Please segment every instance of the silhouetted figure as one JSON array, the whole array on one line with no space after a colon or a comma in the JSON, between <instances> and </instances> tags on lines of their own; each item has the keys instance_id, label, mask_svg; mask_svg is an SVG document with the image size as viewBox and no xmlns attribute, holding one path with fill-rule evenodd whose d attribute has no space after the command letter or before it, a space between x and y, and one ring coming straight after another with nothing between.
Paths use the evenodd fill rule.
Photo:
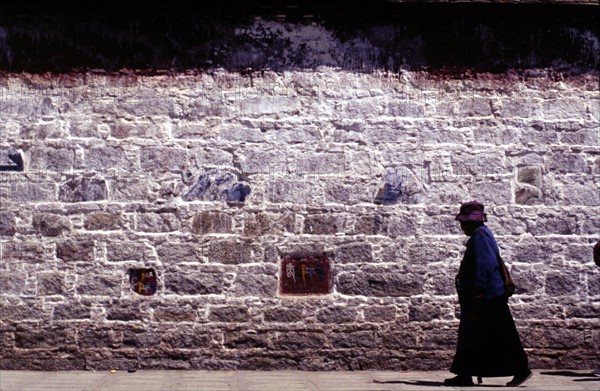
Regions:
<instances>
[{"instance_id":1,"label":"silhouetted figure","mask_svg":"<svg viewBox=\"0 0 600 391\"><path fill-rule=\"evenodd\" d=\"M446 386L473 386L472 376L477 376L480 383L482 377L515 376L506 386L518 386L532 376L525 353L508 306L508 299L504 291L504 282L499 270L499 249L492 233L483 223L487 220L483 204L473 201L461 205L460 212L456 217L466 235L471 238L467 241L465 253L456 280L456 285L460 306L460 319L457 348L450 370L456 377L443 381Z\"/></svg>"}]
</instances>

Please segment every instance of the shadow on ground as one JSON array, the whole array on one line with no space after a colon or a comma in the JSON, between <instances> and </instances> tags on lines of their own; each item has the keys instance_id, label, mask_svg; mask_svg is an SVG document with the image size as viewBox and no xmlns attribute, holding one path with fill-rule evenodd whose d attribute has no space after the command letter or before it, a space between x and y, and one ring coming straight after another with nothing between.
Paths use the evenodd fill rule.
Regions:
<instances>
[{"instance_id":1,"label":"shadow on ground","mask_svg":"<svg viewBox=\"0 0 600 391\"><path fill-rule=\"evenodd\" d=\"M443 382L433 381L423 381L419 380L411 381L399 381L401 380L382 381L374 380L374 383L379 384L402 384L415 386L430 387L445 387ZM504 385L494 385L478 384L477 387L497 388L500 387L504 388Z\"/></svg>"},{"instance_id":2,"label":"shadow on ground","mask_svg":"<svg viewBox=\"0 0 600 391\"><path fill-rule=\"evenodd\" d=\"M543 375L554 376L570 377L579 378L572 381L576 382L583 382L600 381L600 377L595 376L593 373L584 373L569 371L548 371L539 373Z\"/></svg>"},{"instance_id":3,"label":"shadow on ground","mask_svg":"<svg viewBox=\"0 0 600 391\"><path fill-rule=\"evenodd\" d=\"M574 377L587 377L594 378L600 380L600 377L596 377L593 373L585 373L569 371L548 371L544 372L540 372L540 374L545 375L553 376Z\"/></svg>"}]
</instances>

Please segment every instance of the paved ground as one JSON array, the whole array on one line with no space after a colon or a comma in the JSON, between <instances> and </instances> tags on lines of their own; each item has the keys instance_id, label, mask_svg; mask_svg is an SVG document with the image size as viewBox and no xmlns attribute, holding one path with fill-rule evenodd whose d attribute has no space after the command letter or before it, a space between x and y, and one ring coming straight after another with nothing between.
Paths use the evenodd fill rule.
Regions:
<instances>
[{"instance_id":1,"label":"paved ground","mask_svg":"<svg viewBox=\"0 0 600 391\"><path fill-rule=\"evenodd\" d=\"M88 391L187 391L228 391L233 390L256 391L344 391L445 390L460 389L453 387L445 387L441 384L444 378L450 377L450 373L441 371L423 372L395 372L373 371L339 372L261 371L150 371L124 372L101 372L79 371L50 372L14 371L0 371L0 390L5 391L27 390L44 391L54 390L67 391L83 390ZM504 385L511 378L485 378L482 386L466 388L470 390L492 390L496 388L547 391L580 391L585 390L596 391L600 390L600 377L594 377L591 371L543 370L534 370L534 376L524 384L516 388L508 388Z\"/></svg>"}]
</instances>

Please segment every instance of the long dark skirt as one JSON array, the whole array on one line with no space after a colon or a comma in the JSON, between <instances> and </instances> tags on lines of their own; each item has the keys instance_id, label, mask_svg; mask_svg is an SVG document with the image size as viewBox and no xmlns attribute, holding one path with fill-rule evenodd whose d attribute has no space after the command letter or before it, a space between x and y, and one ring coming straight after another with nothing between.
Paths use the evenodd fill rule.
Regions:
<instances>
[{"instance_id":1,"label":"long dark skirt","mask_svg":"<svg viewBox=\"0 0 600 391\"><path fill-rule=\"evenodd\" d=\"M475 320L469 319L468 314L461 313L461 319L459 327L457 349L451 366L450 371L457 374L487 377L512 376L516 374L525 372L528 368L528 360L525 353L505 297L500 297L489 300L484 300L477 309Z\"/></svg>"}]
</instances>

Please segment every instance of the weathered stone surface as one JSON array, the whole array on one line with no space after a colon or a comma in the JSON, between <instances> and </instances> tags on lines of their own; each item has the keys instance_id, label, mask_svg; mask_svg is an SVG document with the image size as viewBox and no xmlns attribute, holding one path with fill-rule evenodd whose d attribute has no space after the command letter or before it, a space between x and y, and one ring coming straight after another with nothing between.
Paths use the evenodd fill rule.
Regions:
<instances>
[{"instance_id":1,"label":"weathered stone surface","mask_svg":"<svg viewBox=\"0 0 600 391\"><path fill-rule=\"evenodd\" d=\"M78 344L80 349L93 349L104 348L115 349L121 347L121 342L119 341L118 334L111 330L96 328L85 328L79 331L78 336Z\"/></svg>"},{"instance_id":2,"label":"weathered stone surface","mask_svg":"<svg viewBox=\"0 0 600 391\"><path fill-rule=\"evenodd\" d=\"M142 348L150 346L154 346L161 341L161 335L157 333L153 332L149 332L142 328L134 327L130 327L123 332L123 346L130 348ZM167 338L171 335L165 333L164 337Z\"/></svg>"},{"instance_id":3,"label":"weathered stone surface","mask_svg":"<svg viewBox=\"0 0 600 391\"><path fill-rule=\"evenodd\" d=\"M173 265L179 263L197 263L202 261L203 253L202 247L190 240L187 240L182 243L165 243L156 247L156 251L159 259L166 264Z\"/></svg>"},{"instance_id":4,"label":"weathered stone surface","mask_svg":"<svg viewBox=\"0 0 600 391\"><path fill-rule=\"evenodd\" d=\"M369 306L364 308L364 318L366 322L370 322L379 323L393 321L396 317L397 309L393 306Z\"/></svg>"},{"instance_id":5,"label":"weathered stone surface","mask_svg":"<svg viewBox=\"0 0 600 391\"><path fill-rule=\"evenodd\" d=\"M121 296L122 289L123 275L107 274L100 270L94 270L94 271L87 273L78 276L76 291L80 295L107 296L117 298Z\"/></svg>"},{"instance_id":6,"label":"weathered stone surface","mask_svg":"<svg viewBox=\"0 0 600 391\"><path fill-rule=\"evenodd\" d=\"M212 201L221 200L231 202L244 202L251 192L251 188L247 182L239 181L237 173L221 170L212 169L197 175L197 180L193 175L189 187L182 197L184 201L203 200Z\"/></svg>"},{"instance_id":7,"label":"weathered stone surface","mask_svg":"<svg viewBox=\"0 0 600 391\"><path fill-rule=\"evenodd\" d=\"M63 202L79 202L98 201L107 199L107 187L105 181L100 179L78 177L69 180L61 184L59 190L59 200Z\"/></svg>"},{"instance_id":8,"label":"weathered stone surface","mask_svg":"<svg viewBox=\"0 0 600 391\"><path fill-rule=\"evenodd\" d=\"M389 333L384 334L383 339L384 345L390 349L394 349L402 351L408 349L413 349L418 348L417 341L417 333L413 330L408 330L406 331L396 331Z\"/></svg>"},{"instance_id":9,"label":"weathered stone surface","mask_svg":"<svg viewBox=\"0 0 600 391\"><path fill-rule=\"evenodd\" d=\"M353 183L349 180L342 183L328 183L324 184L324 199L326 203L332 203L350 205L354 205L362 203L367 203L373 201L372 197L369 191L357 191L357 186L360 190L364 184L360 183Z\"/></svg>"},{"instance_id":10,"label":"weathered stone surface","mask_svg":"<svg viewBox=\"0 0 600 391\"><path fill-rule=\"evenodd\" d=\"M0 236L14 236L16 232L16 218L15 214L11 212L0 212Z\"/></svg>"},{"instance_id":11,"label":"weathered stone surface","mask_svg":"<svg viewBox=\"0 0 600 391\"><path fill-rule=\"evenodd\" d=\"M18 304L14 305L2 304L0 307L0 314L5 321L10 322L35 321L39 321L47 317L47 312L41 306L41 304L31 305Z\"/></svg>"},{"instance_id":12,"label":"weathered stone surface","mask_svg":"<svg viewBox=\"0 0 600 391\"><path fill-rule=\"evenodd\" d=\"M355 244L344 245L339 247L337 252L335 256L335 261L338 263L356 263L360 264L367 263L371 263L373 260L373 255L372 246L367 243L353 243Z\"/></svg>"},{"instance_id":13,"label":"weathered stone surface","mask_svg":"<svg viewBox=\"0 0 600 391\"><path fill-rule=\"evenodd\" d=\"M104 147L100 148L91 148L86 150L85 159L85 168L88 173L106 173L111 171L119 173L129 173L136 168L136 165L124 150L112 147Z\"/></svg>"},{"instance_id":14,"label":"weathered stone surface","mask_svg":"<svg viewBox=\"0 0 600 391\"><path fill-rule=\"evenodd\" d=\"M565 200L571 205L581 205L593 207L596 206L600 206L600 189L596 186L591 183L577 183L567 185L562 188L562 192L567 195Z\"/></svg>"},{"instance_id":15,"label":"weathered stone surface","mask_svg":"<svg viewBox=\"0 0 600 391\"><path fill-rule=\"evenodd\" d=\"M154 310L154 320L161 322L195 322L197 315L195 310L189 306L183 307L159 307Z\"/></svg>"},{"instance_id":16,"label":"weathered stone surface","mask_svg":"<svg viewBox=\"0 0 600 391\"><path fill-rule=\"evenodd\" d=\"M483 180L481 181L472 183L467 186L470 195L470 199L478 200L486 205L503 204L509 204L513 196L511 190L510 181L493 181Z\"/></svg>"},{"instance_id":17,"label":"weathered stone surface","mask_svg":"<svg viewBox=\"0 0 600 391\"><path fill-rule=\"evenodd\" d=\"M430 216L425 216L422 226L423 231L430 235L458 234L460 230L460 226L456 220L454 220L457 212L452 210L452 212L448 211L447 213L439 214L440 215L434 214Z\"/></svg>"},{"instance_id":18,"label":"weathered stone surface","mask_svg":"<svg viewBox=\"0 0 600 391\"><path fill-rule=\"evenodd\" d=\"M427 278L425 285L425 291L434 295L449 296L456 294L456 292L453 281L453 277L448 275L448 270L440 271L432 272L428 273Z\"/></svg>"},{"instance_id":19,"label":"weathered stone surface","mask_svg":"<svg viewBox=\"0 0 600 391\"><path fill-rule=\"evenodd\" d=\"M292 203L313 204L322 199L323 196L321 188L313 181L304 181L300 180L292 181L283 179L281 180L269 181L266 185L266 195L269 201L275 203L287 202Z\"/></svg>"},{"instance_id":20,"label":"weathered stone surface","mask_svg":"<svg viewBox=\"0 0 600 391\"><path fill-rule=\"evenodd\" d=\"M44 172L51 171L61 173L69 173L74 167L78 166L80 161L77 157L74 150L61 148L33 148L30 152L31 169Z\"/></svg>"},{"instance_id":21,"label":"weathered stone surface","mask_svg":"<svg viewBox=\"0 0 600 391\"><path fill-rule=\"evenodd\" d=\"M37 279L38 281L38 295L63 295L66 291L65 281L65 277L64 273L56 272L46 272L42 273L38 273Z\"/></svg>"},{"instance_id":22,"label":"weathered stone surface","mask_svg":"<svg viewBox=\"0 0 600 391\"><path fill-rule=\"evenodd\" d=\"M243 235L252 236L256 236L274 234L293 233L295 230L295 215L292 213L279 214L261 213L249 213L245 215Z\"/></svg>"},{"instance_id":23,"label":"weathered stone surface","mask_svg":"<svg viewBox=\"0 0 600 391\"><path fill-rule=\"evenodd\" d=\"M281 332L283 333L278 333L272 343L275 350L281 350L295 352L310 349L322 349L326 343L326 337L320 332Z\"/></svg>"},{"instance_id":24,"label":"weathered stone surface","mask_svg":"<svg viewBox=\"0 0 600 391\"><path fill-rule=\"evenodd\" d=\"M98 136L98 125L92 121L87 121L72 121L69 128L71 136L76 137L94 137Z\"/></svg>"},{"instance_id":25,"label":"weathered stone surface","mask_svg":"<svg viewBox=\"0 0 600 391\"><path fill-rule=\"evenodd\" d=\"M586 118L586 113L585 106L582 101L575 99L561 98L559 99L553 99L545 100L542 106L543 114L546 120L560 120L582 118Z\"/></svg>"},{"instance_id":26,"label":"weathered stone surface","mask_svg":"<svg viewBox=\"0 0 600 391\"><path fill-rule=\"evenodd\" d=\"M582 303L572 307L566 309L567 316L570 318L572 317L580 319L597 319L600 315L600 305Z\"/></svg>"},{"instance_id":27,"label":"weathered stone surface","mask_svg":"<svg viewBox=\"0 0 600 391\"><path fill-rule=\"evenodd\" d=\"M419 227L418 222L414 215L403 214L390 217L388 225L388 235L393 238L400 237L411 237L415 235Z\"/></svg>"},{"instance_id":28,"label":"weathered stone surface","mask_svg":"<svg viewBox=\"0 0 600 391\"><path fill-rule=\"evenodd\" d=\"M225 333L225 339L224 346L230 349L263 349L268 347L268 335L264 333L260 334L253 332L237 332L235 333Z\"/></svg>"},{"instance_id":29,"label":"weathered stone surface","mask_svg":"<svg viewBox=\"0 0 600 391\"><path fill-rule=\"evenodd\" d=\"M66 133L57 120L52 122L39 124L28 124L22 128L20 134L21 138L25 139L38 140L44 140L50 138L57 138L66 137ZM51 101L48 97L46 102Z\"/></svg>"},{"instance_id":30,"label":"weathered stone surface","mask_svg":"<svg viewBox=\"0 0 600 391\"><path fill-rule=\"evenodd\" d=\"M388 167L384 174L384 181L382 185L375 196L374 203L384 205L391 205L399 203L415 203L419 201L423 191L421 182L415 174L409 169L405 167Z\"/></svg>"},{"instance_id":31,"label":"weathered stone surface","mask_svg":"<svg viewBox=\"0 0 600 391\"><path fill-rule=\"evenodd\" d=\"M589 275L588 273L588 291L590 295L595 296L600 295L600 275L596 274L597 275Z\"/></svg>"},{"instance_id":32,"label":"weathered stone surface","mask_svg":"<svg viewBox=\"0 0 600 391\"><path fill-rule=\"evenodd\" d=\"M542 166L527 166L518 168L517 181L521 183L528 184L535 187L541 187L543 178L542 173Z\"/></svg>"},{"instance_id":33,"label":"weathered stone surface","mask_svg":"<svg viewBox=\"0 0 600 391\"><path fill-rule=\"evenodd\" d=\"M210 261L215 263L230 264L235 264L255 262L261 261L263 256L261 249L257 246L250 243L238 241L211 241L208 246L207 255Z\"/></svg>"},{"instance_id":34,"label":"weathered stone surface","mask_svg":"<svg viewBox=\"0 0 600 391\"><path fill-rule=\"evenodd\" d=\"M353 273L343 272L338 275L337 280L337 284L338 290L341 294L382 297L406 297L423 293L423 285L424 277L421 275L399 271L382 271L378 274L370 273Z\"/></svg>"},{"instance_id":35,"label":"weathered stone surface","mask_svg":"<svg viewBox=\"0 0 600 391\"><path fill-rule=\"evenodd\" d=\"M372 235L376 235L383 234L387 233L389 222L385 215L379 214L370 215L358 216L355 223L354 228L354 232L357 234Z\"/></svg>"},{"instance_id":36,"label":"weathered stone surface","mask_svg":"<svg viewBox=\"0 0 600 391\"><path fill-rule=\"evenodd\" d=\"M577 174L585 173L587 171L586 168L585 156L580 153L571 153L567 151L558 151L549 155L548 169L553 172L560 174L574 173Z\"/></svg>"},{"instance_id":37,"label":"weathered stone surface","mask_svg":"<svg viewBox=\"0 0 600 391\"><path fill-rule=\"evenodd\" d=\"M357 310L351 309L344 307L330 307L318 311L316 317L319 322L326 323L340 324L341 323L351 323L355 321L357 317Z\"/></svg>"},{"instance_id":38,"label":"weathered stone surface","mask_svg":"<svg viewBox=\"0 0 600 391\"><path fill-rule=\"evenodd\" d=\"M177 349L198 349L210 347L211 340L210 335L204 333L200 330L192 330L189 331L185 330L177 330L171 333L165 333L163 336L163 341L172 348Z\"/></svg>"},{"instance_id":39,"label":"weathered stone surface","mask_svg":"<svg viewBox=\"0 0 600 391\"><path fill-rule=\"evenodd\" d=\"M303 315L302 310L298 308L288 307L283 307L281 308L266 308L264 312L264 320L267 322L278 322L291 323L300 321L303 319Z\"/></svg>"},{"instance_id":40,"label":"weathered stone surface","mask_svg":"<svg viewBox=\"0 0 600 391\"><path fill-rule=\"evenodd\" d=\"M90 306L72 302L68 304L60 304L55 307L53 312L53 316L55 320L64 320L85 319L89 319L91 315L91 310Z\"/></svg>"},{"instance_id":41,"label":"weathered stone surface","mask_svg":"<svg viewBox=\"0 0 600 391\"><path fill-rule=\"evenodd\" d=\"M191 270L186 270L185 267L180 272L174 273L165 273L165 285L167 290L174 293L182 295L202 295L219 294L223 293L224 287L224 277L222 273L208 273Z\"/></svg>"},{"instance_id":42,"label":"weathered stone surface","mask_svg":"<svg viewBox=\"0 0 600 391\"><path fill-rule=\"evenodd\" d=\"M441 306L439 302L431 302L420 299L411 299L411 303L409 307L409 321L420 322L429 322L434 320L438 320L442 319L442 310Z\"/></svg>"},{"instance_id":43,"label":"weathered stone surface","mask_svg":"<svg viewBox=\"0 0 600 391\"><path fill-rule=\"evenodd\" d=\"M545 214L537 217L535 221L528 222L529 230L533 235L546 235L551 234L568 235L577 234L578 232L577 216L570 214L563 215Z\"/></svg>"},{"instance_id":44,"label":"weathered stone surface","mask_svg":"<svg viewBox=\"0 0 600 391\"><path fill-rule=\"evenodd\" d=\"M269 297L273 297L277 294L278 288L278 281L277 276L244 272L239 272L234 281L231 293L237 297L250 297L254 296L264 298Z\"/></svg>"},{"instance_id":45,"label":"weathered stone surface","mask_svg":"<svg viewBox=\"0 0 600 391\"><path fill-rule=\"evenodd\" d=\"M457 331L452 328L443 328L441 329L435 328L428 330L424 330L423 334L422 345L427 348L439 350L447 350L453 353L456 346L456 342L454 338L448 338L448 335L451 335Z\"/></svg>"},{"instance_id":46,"label":"weathered stone surface","mask_svg":"<svg viewBox=\"0 0 600 391\"><path fill-rule=\"evenodd\" d=\"M25 263L30 264L40 263L45 261L45 253L43 245L37 241L28 241L22 242L12 241L3 243L2 252L2 260L9 262Z\"/></svg>"},{"instance_id":47,"label":"weathered stone surface","mask_svg":"<svg viewBox=\"0 0 600 391\"><path fill-rule=\"evenodd\" d=\"M344 232L345 228L345 218L342 216L331 214L316 214L306 216L304 222L304 228L303 232L306 234L319 235L333 235L339 232Z\"/></svg>"},{"instance_id":48,"label":"weathered stone surface","mask_svg":"<svg viewBox=\"0 0 600 391\"><path fill-rule=\"evenodd\" d=\"M94 257L94 242L91 240L75 240L69 239L56 244L56 254L58 258L66 262L91 262Z\"/></svg>"},{"instance_id":49,"label":"weathered stone surface","mask_svg":"<svg viewBox=\"0 0 600 391\"><path fill-rule=\"evenodd\" d=\"M140 179L121 177L117 180L111 181L109 182L111 191L111 200L116 201L124 201L129 202L139 200L146 200L150 198L157 198L150 189L150 181L144 179Z\"/></svg>"},{"instance_id":50,"label":"weathered stone surface","mask_svg":"<svg viewBox=\"0 0 600 391\"><path fill-rule=\"evenodd\" d=\"M139 261L142 261L146 259L146 245L142 242L118 241L106 243L106 255L109 262Z\"/></svg>"},{"instance_id":51,"label":"weathered stone surface","mask_svg":"<svg viewBox=\"0 0 600 391\"><path fill-rule=\"evenodd\" d=\"M368 348L372 349L376 347L379 340L373 331L363 331L359 332L335 333L331 339L331 345L335 348L339 349L356 348Z\"/></svg>"},{"instance_id":52,"label":"weathered stone surface","mask_svg":"<svg viewBox=\"0 0 600 391\"><path fill-rule=\"evenodd\" d=\"M85 217L84 224L85 229L90 230L117 230L123 227L123 222L121 214L115 213L97 212L91 214Z\"/></svg>"},{"instance_id":53,"label":"weathered stone surface","mask_svg":"<svg viewBox=\"0 0 600 391\"><path fill-rule=\"evenodd\" d=\"M57 325L53 325L51 326L32 326L31 328L28 326L22 327L17 331L15 333L15 346L24 349L52 349L61 347L65 348L74 343L75 330L69 330ZM49 334L54 335L56 338L46 338Z\"/></svg>"},{"instance_id":54,"label":"weathered stone surface","mask_svg":"<svg viewBox=\"0 0 600 391\"><path fill-rule=\"evenodd\" d=\"M3 368L10 370L52 371L67 371L82 370L86 365L86 359L81 357L80 358L68 359L55 359L49 360L45 358L41 359L37 358L27 358L11 359L9 358L3 359Z\"/></svg>"},{"instance_id":55,"label":"weathered stone surface","mask_svg":"<svg viewBox=\"0 0 600 391\"><path fill-rule=\"evenodd\" d=\"M161 138L164 136L164 132L159 125L146 122L133 123L124 121L117 121L111 128L111 135L118 139L124 139L136 137L139 138L145 138L152 139Z\"/></svg>"},{"instance_id":56,"label":"weathered stone surface","mask_svg":"<svg viewBox=\"0 0 600 391\"><path fill-rule=\"evenodd\" d=\"M46 202L51 202L56 200L56 184L43 181L28 181L20 180L18 181L10 182L6 196L9 201L17 203Z\"/></svg>"},{"instance_id":57,"label":"weathered stone surface","mask_svg":"<svg viewBox=\"0 0 600 391\"><path fill-rule=\"evenodd\" d=\"M247 322L249 319L248 307L230 306L226 307L215 307L211 308L209 316L209 320L216 322Z\"/></svg>"},{"instance_id":58,"label":"weathered stone surface","mask_svg":"<svg viewBox=\"0 0 600 391\"><path fill-rule=\"evenodd\" d=\"M2 290L1 288L0 293L8 295L10 294L19 295L25 290L25 286L27 282L27 275L24 271L20 270L0 270L0 276L3 281ZM7 262L9 258L3 258L3 261Z\"/></svg>"},{"instance_id":59,"label":"weathered stone surface","mask_svg":"<svg viewBox=\"0 0 600 391\"><path fill-rule=\"evenodd\" d=\"M524 185L520 185L517 189L515 193L515 200L518 204L531 205L540 204L543 200L543 193L541 189L531 186Z\"/></svg>"},{"instance_id":60,"label":"weathered stone surface","mask_svg":"<svg viewBox=\"0 0 600 391\"><path fill-rule=\"evenodd\" d=\"M425 370L444 367L453 357L459 308L453 282L467 241L454 218L461 203L475 198L485 203L490 227L497 238L518 290L509 303L533 367L594 367L596 363L599 278L590 251L600 229L596 100L599 78L594 74L560 74L548 69L520 69L509 72L416 72L404 67L397 73L351 68L346 64L371 64L381 53L364 52L364 41L336 41L322 56L335 59L342 50L343 62L327 67L284 68L285 73L258 68L240 73L228 66L204 72L144 74L126 73L7 74L0 86L0 150L14 147L22 157L23 170L0 173L0 303L2 368L29 369L196 368L200 369ZM327 255L331 260L333 287L329 294L291 297L279 294L282 259L288 255ZM314 52L313 42L332 43L325 26L271 23L262 20L241 33L253 33L250 46L231 57L236 48L214 54L235 64L262 52L265 34L283 49L303 41ZM142 297L129 289L128 270L152 268L159 274L157 294ZM30 92L46 87L51 97L36 104L15 100L15 89ZM395 53L415 53L415 41ZM393 31L373 24L379 35ZM11 164L0 154L0 166Z\"/></svg>"},{"instance_id":61,"label":"weathered stone surface","mask_svg":"<svg viewBox=\"0 0 600 391\"><path fill-rule=\"evenodd\" d=\"M553 296L573 295L578 293L581 286L578 273L571 271L566 271L561 273L551 272L547 274L545 284L545 290L548 295Z\"/></svg>"},{"instance_id":62,"label":"weathered stone surface","mask_svg":"<svg viewBox=\"0 0 600 391\"><path fill-rule=\"evenodd\" d=\"M141 166L142 170L152 172L175 171L179 171L186 166L187 160L187 154L186 150L178 149L175 147L154 147L150 148L144 148L141 152Z\"/></svg>"},{"instance_id":63,"label":"weathered stone surface","mask_svg":"<svg viewBox=\"0 0 600 391\"><path fill-rule=\"evenodd\" d=\"M147 310L136 303L124 301L122 302L118 302L109 307L106 314L106 319L110 321L121 321L126 322L148 320L149 322L149 315Z\"/></svg>"},{"instance_id":64,"label":"weathered stone surface","mask_svg":"<svg viewBox=\"0 0 600 391\"><path fill-rule=\"evenodd\" d=\"M221 233L230 233L232 228L232 219L230 215L218 212L201 212L195 216L192 222L192 232L196 234Z\"/></svg>"},{"instance_id":65,"label":"weathered stone surface","mask_svg":"<svg viewBox=\"0 0 600 391\"><path fill-rule=\"evenodd\" d=\"M67 232L71 229L71 225L69 219L64 216L53 214L40 214L34 216L32 222L34 229L38 230L42 235L51 237L60 236L63 232L67 231Z\"/></svg>"},{"instance_id":66,"label":"weathered stone surface","mask_svg":"<svg viewBox=\"0 0 600 391\"><path fill-rule=\"evenodd\" d=\"M137 221L138 229L143 232L170 232L179 230L181 227L181 222L178 216L173 213L144 213L142 214L138 214Z\"/></svg>"}]
</instances>

